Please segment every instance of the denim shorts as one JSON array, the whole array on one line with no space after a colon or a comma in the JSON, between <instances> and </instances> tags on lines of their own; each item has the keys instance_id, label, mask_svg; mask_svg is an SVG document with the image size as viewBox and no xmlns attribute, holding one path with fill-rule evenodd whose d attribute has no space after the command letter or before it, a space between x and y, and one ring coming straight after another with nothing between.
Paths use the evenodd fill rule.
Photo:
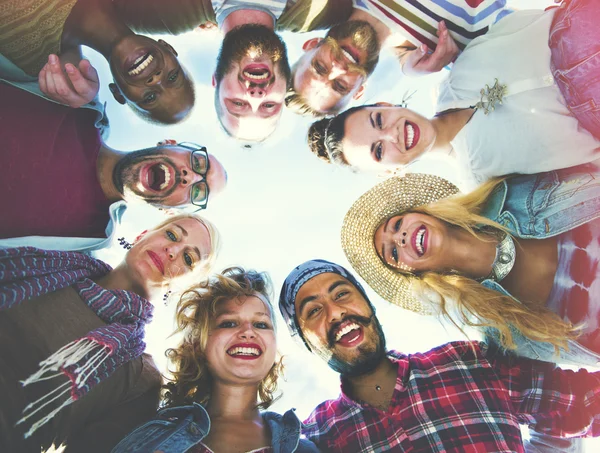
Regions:
<instances>
[{"instance_id":1,"label":"denim shorts","mask_svg":"<svg viewBox=\"0 0 600 453\"><path fill-rule=\"evenodd\" d=\"M565 0L555 13L549 36L549 46L551 50L551 69L556 82L563 95L569 109L583 127L593 134L596 138L600 140L600 0Z\"/></svg>"}]
</instances>

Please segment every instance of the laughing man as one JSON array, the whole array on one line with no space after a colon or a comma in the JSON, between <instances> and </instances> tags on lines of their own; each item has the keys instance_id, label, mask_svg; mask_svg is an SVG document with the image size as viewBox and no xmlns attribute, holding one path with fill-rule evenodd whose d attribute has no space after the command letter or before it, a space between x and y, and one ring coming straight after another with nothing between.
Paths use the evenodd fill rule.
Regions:
<instances>
[{"instance_id":1,"label":"laughing man","mask_svg":"<svg viewBox=\"0 0 600 453\"><path fill-rule=\"evenodd\" d=\"M439 71L455 59L458 54L472 39L487 32L489 27L511 10L505 8L506 0L450 0L441 2L434 0L353 0L354 7L348 22L333 26L324 39L314 37L303 44L304 53L292 68L292 88L286 96L286 105L299 114L319 117L340 112L352 100L361 98L367 79L376 68L381 47L391 47L399 57L405 74L415 76Z\"/></svg>"},{"instance_id":2,"label":"laughing man","mask_svg":"<svg viewBox=\"0 0 600 453\"><path fill-rule=\"evenodd\" d=\"M114 0L117 11L138 32L179 34L209 22L215 23L224 35L213 78L215 90L215 108L220 122L228 135L245 141L260 142L274 132L281 115L285 95L289 85L290 69L285 45L275 31L303 32L330 27L336 23L348 19L352 6L349 0L207 0Z\"/></svg>"},{"instance_id":3,"label":"laughing man","mask_svg":"<svg viewBox=\"0 0 600 453\"><path fill-rule=\"evenodd\" d=\"M549 363L505 355L480 342L452 342L427 352L409 355L396 351L386 351L385 338L373 306L358 281L342 266L323 260L312 260L299 265L286 278L281 291L279 307L292 336L326 361L332 369L341 375L341 396L320 404L305 422L304 434L322 450L331 452L390 451L477 453L503 451L524 452L519 424L526 424L541 433L562 437L600 436L600 373L564 371ZM543 449L533 451L564 451L560 448Z\"/></svg>"},{"instance_id":4,"label":"laughing man","mask_svg":"<svg viewBox=\"0 0 600 453\"><path fill-rule=\"evenodd\" d=\"M0 179L0 205L2 209L2 220L0 224L0 247L32 245L40 248L89 252L108 246L115 227L120 221L125 209L123 200L140 199L158 207L171 208L203 209L226 184L226 173L219 161L200 147L189 144L159 146L138 151L126 152L113 149L104 143L95 124L96 112L88 109L74 109L57 104L7 84L0 83L0 141L3 147L0 153L0 166L4 175Z\"/></svg>"},{"instance_id":5,"label":"laughing man","mask_svg":"<svg viewBox=\"0 0 600 453\"><path fill-rule=\"evenodd\" d=\"M0 0L0 78L12 83L16 82L27 83L53 100L78 108L93 100L98 91L97 75L86 61L81 59L81 46L86 45L101 53L109 63L114 82L108 86L119 103L129 105L134 112L147 121L168 124L176 123L188 116L195 102L193 82L178 61L176 51L166 42L135 34L118 15L115 8L110 0L43 0L23 2L19 0ZM51 78L50 65L62 67L69 78L71 83L57 88ZM68 90L83 95L71 102L65 102L62 97Z\"/></svg>"}]
</instances>

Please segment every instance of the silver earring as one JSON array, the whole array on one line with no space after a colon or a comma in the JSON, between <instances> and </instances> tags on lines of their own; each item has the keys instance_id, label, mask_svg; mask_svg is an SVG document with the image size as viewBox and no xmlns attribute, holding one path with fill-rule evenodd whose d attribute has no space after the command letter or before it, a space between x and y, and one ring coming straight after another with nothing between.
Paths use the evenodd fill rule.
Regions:
<instances>
[{"instance_id":1,"label":"silver earring","mask_svg":"<svg viewBox=\"0 0 600 453\"><path fill-rule=\"evenodd\" d=\"M124 249L129 250L132 248L133 244L130 243L123 237L119 238L118 239L119 243Z\"/></svg>"}]
</instances>

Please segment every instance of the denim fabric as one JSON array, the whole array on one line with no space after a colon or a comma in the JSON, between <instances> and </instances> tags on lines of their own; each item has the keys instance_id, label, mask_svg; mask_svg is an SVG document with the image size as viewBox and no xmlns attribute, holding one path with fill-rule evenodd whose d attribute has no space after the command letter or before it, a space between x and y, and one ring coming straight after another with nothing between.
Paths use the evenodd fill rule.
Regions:
<instances>
[{"instance_id":1,"label":"denim fabric","mask_svg":"<svg viewBox=\"0 0 600 453\"><path fill-rule=\"evenodd\" d=\"M532 175L522 175L508 179L491 195L482 215L507 227L516 238L541 239L555 236L572 229L600 216L600 169L593 163L572 168ZM516 330L512 329L513 336L517 346L516 352L520 355L538 360L571 364L579 366L589 365L600 366L600 356L575 342L569 342L569 350L561 350L560 355L556 356L553 345L529 339ZM489 288L510 296L508 292L498 283L491 280L486 280L481 283ZM499 343L497 329L486 328L484 332L488 340Z\"/></svg>"},{"instance_id":2,"label":"denim fabric","mask_svg":"<svg viewBox=\"0 0 600 453\"><path fill-rule=\"evenodd\" d=\"M551 52L551 67L553 75L569 109L584 128L600 139L600 2L596 0L566 0L556 12L550 32L549 41Z\"/></svg>"},{"instance_id":3,"label":"denim fabric","mask_svg":"<svg viewBox=\"0 0 600 453\"><path fill-rule=\"evenodd\" d=\"M111 453L153 453L157 451L164 453L184 453L207 436L210 430L210 419L208 413L200 404L196 403L190 406L184 406L160 410L155 418L135 429L113 449ZM271 443L274 453L318 453L316 446L311 442L305 439L300 439L301 424L292 408L282 415L272 412L266 412L262 413L263 420L267 423L271 432Z\"/></svg>"}]
</instances>

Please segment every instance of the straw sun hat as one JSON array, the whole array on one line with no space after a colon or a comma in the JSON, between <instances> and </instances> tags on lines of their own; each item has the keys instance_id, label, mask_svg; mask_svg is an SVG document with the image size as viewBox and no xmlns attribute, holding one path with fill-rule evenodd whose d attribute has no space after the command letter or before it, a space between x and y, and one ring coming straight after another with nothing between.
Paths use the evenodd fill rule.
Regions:
<instances>
[{"instance_id":1,"label":"straw sun hat","mask_svg":"<svg viewBox=\"0 0 600 453\"><path fill-rule=\"evenodd\" d=\"M375 292L384 299L403 308L424 314L431 314L432 310L411 292L411 277L397 273L385 265L378 256L374 244L374 235L376 230L386 219L400 214L409 209L428 204L458 193L458 188L445 179L433 175L413 173L402 177L392 177L374 187L365 193L354 203L345 216L341 232L342 247L351 265Z\"/></svg>"}]
</instances>

